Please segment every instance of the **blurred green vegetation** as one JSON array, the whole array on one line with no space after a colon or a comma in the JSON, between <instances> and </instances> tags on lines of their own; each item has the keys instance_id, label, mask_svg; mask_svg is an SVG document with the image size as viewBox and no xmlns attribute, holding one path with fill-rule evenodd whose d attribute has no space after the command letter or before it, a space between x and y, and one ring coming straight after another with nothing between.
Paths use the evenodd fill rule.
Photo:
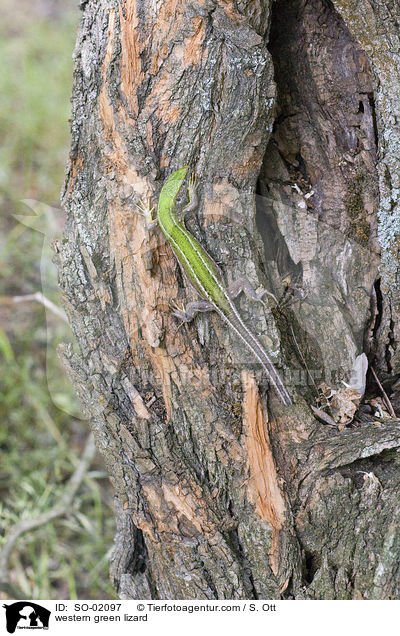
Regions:
<instances>
[{"instance_id":1,"label":"blurred green vegetation","mask_svg":"<svg viewBox=\"0 0 400 636\"><path fill-rule=\"evenodd\" d=\"M0 481L1 502L0 512L1 548L16 523L51 510L63 493L65 485L79 461L89 430L88 425L82 417L72 389L58 361L55 340L71 340L68 328L59 317L46 315L43 306L33 300L13 304L12 297L42 292L60 307L55 274L47 248L49 235L60 234L64 219L57 207L68 153L70 98L72 79L72 54L79 15L76 2L49 0L13 3L3 0L0 34L0 264L2 274L0 282L0 434L1 456ZM114 531L111 489L100 458L96 457L78 492L68 515L23 535L15 545L10 561L10 579L23 597L35 599L92 598L114 598L108 574L108 557ZM22 199L36 199L54 207L51 214L43 214L35 219ZM31 215L29 223L15 219L15 215Z\"/></svg>"}]
</instances>

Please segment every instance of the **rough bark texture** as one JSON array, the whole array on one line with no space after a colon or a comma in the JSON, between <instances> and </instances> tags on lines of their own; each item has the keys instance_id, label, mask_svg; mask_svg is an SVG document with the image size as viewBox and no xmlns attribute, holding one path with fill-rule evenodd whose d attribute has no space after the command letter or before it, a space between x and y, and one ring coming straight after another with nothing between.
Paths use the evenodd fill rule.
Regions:
<instances>
[{"instance_id":1,"label":"rough bark texture","mask_svg":"<svg viewBox=\"0 0 400 636\"><path fill-rule=\"evenodd\" d=\"M219 1L90 0L84 4L75 55L71 158L63 199L68 215L64 240L56 248L65 303L80 348L63 347L61 354L82 401L91 417L98 446L104 454L116 492L117 533L111 573L121 598L336 598L399 598L399 461L400 431L397 420L371 421L343 430L328 428L314 418L309 406L316 402L315 386L322 380L334 388L349 377L355 357L364 350L381 373L397 372L397 291L390 285L397 278L396 231L398 67L398 42L394 27L387 37L378 26L396 18L393 3L314 0L229 2ZM182 278L170 248L156 231L149 233L135 207L140 198L156 198L165 176L187 163L197 175L201 206L190 228L220 264L228 282L243 276L281 297L289 278L295 290L292 305L268 308L240 299L239 309L292 385L296 405L286 409L270 391L263 375L216 316L202 316L181 329L169 310L170 303L196 299ZM361 6L365 21L352 21L354 5Z\"/></svg>"},{"instance_id":2,"label":"rough bark texture","mask_svg":"<svg viewBox=\"0 0 400 636\"><path fill-rule=\"evenodd\" d=\"M345 21L354 38L364 50L371 64L374 106L376 110L376 127L378 158L376 169L379 180L379 241L382 252L382 288L385 298L382 309L382 316L379 341L379 362L381 370L388 374L398 374L400 370L400 349L398 345L400 338L400 291L399 268L400 242L400 129L399 125L400 113L400 6L397 0L348 0L335 0L334 5Z\"/></svg>"}]
</instances>

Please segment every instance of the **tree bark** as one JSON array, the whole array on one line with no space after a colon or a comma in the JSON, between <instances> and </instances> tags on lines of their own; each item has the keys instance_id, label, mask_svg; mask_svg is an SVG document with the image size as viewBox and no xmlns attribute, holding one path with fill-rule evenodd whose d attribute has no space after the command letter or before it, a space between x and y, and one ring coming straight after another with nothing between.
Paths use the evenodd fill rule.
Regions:
<instances>
[{"instance_id":1,"label":"tree bark","mask_svg":"<svg viewBox=\"0 0 400 636\"><path fill-rule=\"evenodd\" d=\"M120 598L221 599L287 598L328 599L399 598L399 461L400 431L397 419L370 417L345 426L329 427L313 416L319 382L337 392L350 377L356 356L364 351L389 390L398 375L398 149L398 7L394 1L271 0L242 2L218 1L90 0L84 3L75 54L71 159L62 200L68 215L63 242L56 245L61 287L79 349L63 346L60 353L91 421L98 446L105 458L116 493L117 534L110 572ZM181 328L170 312L170 303L195 300L159 230L149 232L136 208L140 199L156 201L165 177L185 164L196 174L201 207L188 226L223 269L227 283L246 275L256 288L266 287L279 299L290 285L292 304L271 302L271 308L241 298L238 303L243 318L261 340L291 388L295 406L286 408L268 387L265 377L216 314L204 315Z\"/></svg>"}]
</instances>

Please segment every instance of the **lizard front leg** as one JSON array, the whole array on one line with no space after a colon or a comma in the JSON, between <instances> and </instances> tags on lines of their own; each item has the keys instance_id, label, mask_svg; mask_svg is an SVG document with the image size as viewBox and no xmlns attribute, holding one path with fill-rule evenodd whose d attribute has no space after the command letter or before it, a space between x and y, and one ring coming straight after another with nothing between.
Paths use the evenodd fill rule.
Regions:
<instances>
[{"instance_id":1,"label":"lizard front leg","mask_svg":"<svg viewBox=\"0 0 400 636\"><path fill-rule=\"evenodd\" d=\"M157 225L157 220L154 215L154 208L151 204L150 200L145 201L144 199L140 199L136 207L136 211L144 217L147 231L154 229Z\"/></svg>"},{"instance_id":2,"label":"lizard front leg","mask_svg":"<svg viewBox=\"0 0 400 636\"><path fill-rule=\"evenodd\" d=\"M192 175L189 180L188 187L188 195L189 201L187 205L182 209L182 213L185 224L188 216L197 208L199 203L198 198L196 187L196 179L195 175Z\"/></svg>"}]
</instances>

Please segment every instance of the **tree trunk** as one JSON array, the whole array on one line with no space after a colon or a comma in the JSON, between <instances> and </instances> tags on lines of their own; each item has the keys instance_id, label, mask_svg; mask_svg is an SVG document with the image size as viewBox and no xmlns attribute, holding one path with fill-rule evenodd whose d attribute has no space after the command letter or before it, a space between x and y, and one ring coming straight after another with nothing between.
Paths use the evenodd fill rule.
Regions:
<instances>
[{"instance_id":1,"label":"tree trunk","mask_svg":"<svg viewBox=\"0 0 400 636\"><path fill-rule=\"evenodd\" d=\"M64 239L56 248L65 305L79 345L79 354L66 345L60 352L88 414L115 487L118 530L110 572L120 598L221 599L287 598L344 599L399 598L399 462L400 430L396 418L345 418L335 427L321 423L310 407L319 405L317 387L323 381L324 391L343 395L343 381L349 381L356 358L363 350L388 391L399 374L398 208L399 178L399 5L393 0L312 0L218 1L90 0L84 4L75 55L71 160L62 201L69 214ZM148 231L136 207L140 199L156 201L165 177L186 164L196 176L201 205L188 227L221 265L227 283L246 275L256 288L266 287L279 301L268 306L239 299L240 314L270 352L294 398L294 407L283 407L259 369L216 315L207 314L180 328L169 305L196 299L159 230ZM292 292L290 305L280 298ZM378 387L369 381L369 396Z\"/></svg>"}]
</instances>

